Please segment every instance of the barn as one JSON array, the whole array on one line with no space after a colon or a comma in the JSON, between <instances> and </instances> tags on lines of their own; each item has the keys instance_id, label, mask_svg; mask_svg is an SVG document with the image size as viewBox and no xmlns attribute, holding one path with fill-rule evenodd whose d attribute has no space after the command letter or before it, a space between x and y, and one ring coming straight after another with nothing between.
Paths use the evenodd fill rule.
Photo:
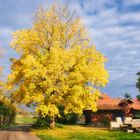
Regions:
<instances>
[{"instance_id":1,"label":"barn","mask_svg":"<svg viewBox=\"0 0 140 140\"><path fill-rule=\"evenodd\" d=\"M111 121L114 121L116 117L121 117L123 121L124 119L124 117L129 117L131 116L133 118L140 118L140 101L136 100L138 99L134 99L126 98L128 99L118 98L112 98L106 94L101 94L100 98L97 101L97 112L93 112L90 110L84 110L83 112L85 120L86 125L87 124L102 125L109 125L110 120Z\"/></svg>"}]
</instances>

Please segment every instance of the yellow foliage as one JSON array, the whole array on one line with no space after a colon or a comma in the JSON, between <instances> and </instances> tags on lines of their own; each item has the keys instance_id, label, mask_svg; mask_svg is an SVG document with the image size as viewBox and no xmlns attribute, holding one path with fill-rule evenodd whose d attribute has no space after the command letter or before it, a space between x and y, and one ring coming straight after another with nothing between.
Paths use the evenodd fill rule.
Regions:
<instances>
[{"instance_id":1,"label":"yellow foliage","mask_svg":"<svg viewBox=\"0 0 140 140\"><path fill-rule=\"evenodd\" d=\"M65 113L70 113L74 112L82 115L82 109L90 109L96 112L96 101L100 93L98 87L105 86L108 81L108 73L104 67L104 63L106 62L106 58L102 54L96 50L95 46L92 46L88 34L79 17L76 17L73 13L71 14L62 6L53 5L47 10L41 8L37 11L33 25L31 29L27 29L16 31L13 35L13 40L10 46L22 55L19 59L12 59L12 63L11 68L12 72L9 76L9 80L7 85L14 88L15 90L12 95L12 96L17 102L21 102L27 104L35 104L37 112L42 114L42 116L54 116L59 115L58 105L63 105L65 108Z\"/></svg>"},{"instance_id":2,"label":"yellow foliage","mask_svg":"<svg viewBox=\"0 0 140 140\"><path fill-rule=\"evenodd\" d=\"M9 98L2 95L0 95L0 102L1 102L7 107L13 109L11 110L16 110L16 105L14 103L10 103L12 102L8 99Z\"/></svg>"}]
</instances>

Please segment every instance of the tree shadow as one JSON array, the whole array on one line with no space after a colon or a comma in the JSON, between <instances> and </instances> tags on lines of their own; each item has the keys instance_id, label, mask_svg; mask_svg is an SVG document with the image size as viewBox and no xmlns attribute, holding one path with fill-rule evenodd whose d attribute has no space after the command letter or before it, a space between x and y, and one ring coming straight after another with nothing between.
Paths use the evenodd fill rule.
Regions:
<instances>
[{"instance_id":1,"label":"tree shadow","mask_svg":"<svg viewBox=\"0 0 140 140\"><path fill-rule=\"evenodd\" d=\"M31 124L28 124L24 125L14 125L1 128L0 127L0 131L15 131L28 132L31 130L32 126Z\"/></svg>"}]
</instances>

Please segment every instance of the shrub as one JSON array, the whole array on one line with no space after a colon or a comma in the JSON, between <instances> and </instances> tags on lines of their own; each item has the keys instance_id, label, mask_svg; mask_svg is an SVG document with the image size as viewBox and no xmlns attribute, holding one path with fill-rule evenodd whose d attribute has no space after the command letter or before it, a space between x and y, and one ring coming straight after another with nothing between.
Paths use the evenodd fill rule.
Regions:
<instances>
[{"instance_id":1,"label":"shrub","mask_svg":"<svg viewBox=\"0 0 140 140\"><path fill-rule=\"evenodd\" d=\"M109 124L109 118L107 117L103 117L101 121L102 124L106 126L110 125Z\"/></svg>"},{"instance_id":2,"label":"shrub","mask_svg":"<svg viewBox=\"0 0 140 140\"><path fill-rule=\"evenodd\" d=\"M45 117L47 118L44 118L38 117L36 122L33 124L33 128L48 128L49 126L49 118Z\"/></svg>"},{"instance_id":3,"label":"shrub","mask_svg":"<svg viewBox=\"0 0 140 140\"><path fill-rule=\"evenodd\" d=\"M64 108L65 107L61 106L59 108L60 116L62 117L57 117L56 120L58 123L67 124L75 124L77 122L78 118L78 114L73 113L65 114L64 113Z\"/></svg>"}]
</instances>

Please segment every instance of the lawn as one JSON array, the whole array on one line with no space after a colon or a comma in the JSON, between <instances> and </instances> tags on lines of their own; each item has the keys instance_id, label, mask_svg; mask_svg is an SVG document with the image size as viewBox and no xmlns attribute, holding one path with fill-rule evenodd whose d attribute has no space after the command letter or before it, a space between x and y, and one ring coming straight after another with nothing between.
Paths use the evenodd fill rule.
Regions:
<instances>
[{"instance_id":1,"label":"lawn","mask_svg":"<svg viewBox=\"0 0 140 140\"><path fill-rule=\"evenodd\" d=\"M136 133L131 133L116 131L110 131L107 129L99 128L87 127L75 125L59 125L57 128L53 129L48 129L36 130L32 130L32 132L38 136L41 140L140 140L140 134Z\"/></svg>"}]
</instances>

